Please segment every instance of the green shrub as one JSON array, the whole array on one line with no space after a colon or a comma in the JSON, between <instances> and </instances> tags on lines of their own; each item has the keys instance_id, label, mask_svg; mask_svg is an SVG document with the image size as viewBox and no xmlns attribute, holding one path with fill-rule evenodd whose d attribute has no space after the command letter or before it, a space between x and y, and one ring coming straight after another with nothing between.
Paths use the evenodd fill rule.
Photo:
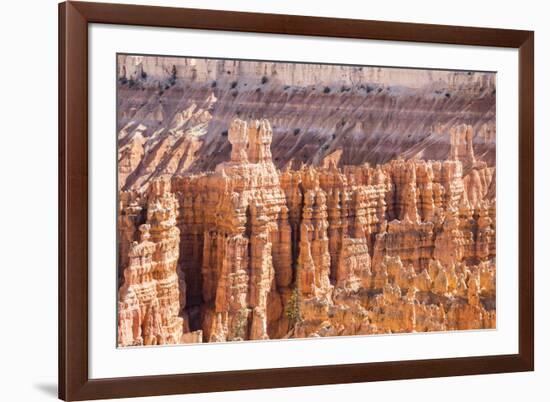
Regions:
<instances>
[{"instance_id":1,"label":"green shrub","mask_svg":"<svg viewBox=\"0 0 550 402\"><path fill-rule=\"evenodd\" d=\"M292 292L292 294L286 306L285 313L286 316L289 320L291 326L295 326L294 325L302 320L300 310L300 306L299 293L297 287L295 287Z\"/></svg>"},{"instance_id":2,"label":"green shrub","mask_svg":"<svg viewBox=\"0 0 550 402\"><path fill-rule=\"evenodd\" d=\"M243 339L243 340L246 339L247 334L248 318L248 309L244 308L240 310L239 311L236 317L236 321L235 325L234 330L235 337Z\"/></svg>"}]
</instances>

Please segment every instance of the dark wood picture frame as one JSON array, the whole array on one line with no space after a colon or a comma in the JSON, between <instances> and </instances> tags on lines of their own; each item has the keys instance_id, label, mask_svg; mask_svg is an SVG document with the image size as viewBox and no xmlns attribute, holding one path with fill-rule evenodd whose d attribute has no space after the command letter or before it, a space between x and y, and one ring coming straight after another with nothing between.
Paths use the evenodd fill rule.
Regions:
<instances>
[{"instance_id":1,"label":"dark wood picture frame","mask_svg":"<svg viewBox=\"0 0 550 402\"><path fill-rule=\"evenodd\" d=\"M527 371L534 369L534 32L527 31L312 17L97 3L66 2L59 5L59 398L66 400L75 400L237 390L434 377ZM519 48L519 232L519 354L505 355L285 368L189 374L97 379L90 379L88 372L88 78L88 26L93 23L183 28L399 41Z\"/></svg>"}]
</instances>

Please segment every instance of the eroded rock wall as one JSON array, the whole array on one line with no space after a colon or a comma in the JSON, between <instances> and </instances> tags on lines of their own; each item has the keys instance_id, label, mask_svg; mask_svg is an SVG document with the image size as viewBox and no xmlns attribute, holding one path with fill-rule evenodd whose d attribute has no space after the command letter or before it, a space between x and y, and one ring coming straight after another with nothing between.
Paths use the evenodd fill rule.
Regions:
<instances>
[{"instance_id":1,"label":"eroded rock wall","mask_svg":"<svg viewBox=\"0 0 550 402\"><path fill-rule=\"evenodd\" d=\"M180 238L179 230L176 226L177 200L171 192L169 182L159 180L153 182L148 190L146 223L139 225L139 241L134 241L130 244L127 259L121 260L127 264L123 269L124 281L119 290L118 315L118 345L123 346L174 344L181 343L184 327L184 320L179 316L181 304L183 300L180 296L180 288L185 290L185 285L178 276L177 271Z\"/></svg>"},{"instance_id":2,"label":"eroded rock wall","mask_svg":"<svg viewBox=\"0 0 550 402\"><path fill-rule=\"evenodd\" d=\"M234 120L228 130L227 140L231 148L228 159L209 172L175 175L169 180L154 179L146 190L130 190L120 195L119 250L123 278L119 294L119 342L120 346L302 337L494 328L496 323L495 288L495 233L496 229L495 170L472 154L472 126L456 126L448 160L438 161L396 158L385 164L340 166L332 159L319 166L304 165L296 169L289 163L282 171L275 166L271 150L273 130L269 120Z\"/></svg>"},{"instance_id":3,"label":"eroded rock wall","mask_svg":"<svg viewBox=\"0 0 550 402\"><path fill-rule=\"evenodd\" d=\"M119 55L118 110L119 187L124 190L140 189L156 178L215 170L217 165L230 159L232 148L227 140L230 124L236 116L244 120L269 119L273 133L273 164L282 171L288 164L296 171L302 163L321 168L330 158L341 170L347 165L384 164L400 156L405 159L442 160L461 160L465 171L471 167L465 164L475 152L475 159L495 166L495 136L496 94L495 75L489 73L307 64L130 56Z\"/></svg>"}]
</instances>

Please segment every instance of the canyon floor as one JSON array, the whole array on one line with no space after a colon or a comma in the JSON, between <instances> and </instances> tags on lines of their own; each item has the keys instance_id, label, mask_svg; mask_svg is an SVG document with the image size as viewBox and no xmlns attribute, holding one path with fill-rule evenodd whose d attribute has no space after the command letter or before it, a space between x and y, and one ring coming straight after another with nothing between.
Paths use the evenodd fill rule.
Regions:
<instances>
[{"instance_id":1,"label":"canyon floor","mask_svg":"<svg viewBox=\"0 0 550 402\"><path fill-rule=\"evenodd\" d=\"M118 346L131 346L478 329L496 328L496 254L495 81L491 73L414 70L202 59L119 56L118 81Z\"/></svg>"}]
</instances>

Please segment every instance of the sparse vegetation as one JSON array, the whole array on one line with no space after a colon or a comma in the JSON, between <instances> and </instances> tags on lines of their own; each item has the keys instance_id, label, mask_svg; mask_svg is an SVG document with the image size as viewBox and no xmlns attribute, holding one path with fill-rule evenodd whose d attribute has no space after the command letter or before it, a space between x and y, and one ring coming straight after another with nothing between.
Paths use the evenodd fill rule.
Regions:
<instances>
[{"instance_id":1,"label":"sparse vegetation","mask_svg":"<svg viewBox=\"0 0 550 402\"><path fill-rule=\"evenodd\" d=\"M245 339L246 339L247 334L248 314L248 309L244 308L240 310L236 316L236 321L234 325L234 334L236 338Z\"/></svg>"},{"instance_id":2,"label":"sparse vegetation","mask_svg":"<svg viewBox=\"0 0 550 402\"><path fill-rule=\"evenodd\" d=\"M168 80L169 85L171 86L175 85L177 78L177 69L175 65L173 65L172 68L170 76Z\"/></svg>"},{"instance_id":3,"label":"sparse vegetation","mask_svg":"<svg viewBox=\"0 0 550 402\"><path fill-rule=\"evenodd\" d=\"M119 283L124 287L122 267L143 247L149 253L139 262L143 271L153 263L172 268L167 289L175 296L184 278L193 288L183 309L160 309L163 322L183 316L160 337L153 329L148 339L139 336L148 318L134 316L135 295L120 287L121 327L141 325L141 331L127 331L116 340L129 345L169 342L203 342L360 335L413 331L445 331L451 319L470 318L474 307L475 328L496 326L494 235L478 239L486 254L464 259L443 241L436 244L449 267L434 257L422 273L410 264L410 253L432 228L429 249L444 232L446 209L441 207L428 214L420 207L426 196L433 201L432 183L439 191L453 185L453 193L467 204L467 177L454 177L464 160L468 166L477 160L474 173L487 180L483 201L469 214L451 213L454 225L464 229L464 236L476 240L476 222L494 222L495 206L493 153L495 139L494 76L455 85L454 72L433 72L381 73L377 79L353 71L353 66L312 71L312 67L282 66L278 76L270 63L216 61L196 59L194 63L167 58L143 62L151 76L144 79L133 59L120 59L132 69L112 75L120 84L117 95L118 149L121 214L140 226L140 241L122 245L125 261L119 261ZM408 220L399 205L417 202L422 225L395 226L394 218ZM379 261L370 257L368 247L376 237L380 249L396 250ZM480 153L469 134L483 122L484 143ZM188 269L178 270L173 260L179 249L182 260L198 262ZM225 273L202 278L200 255L209 269ZM400 244L384 234L395 229L406 237ZM153 298L139 308L145 314L159 304ZM402 175L417 174L425 179L424 187ZM423 307L424 316L407 314L413 305ZM161 243L163 254L150 242L168 238L175 241ZM217 300L201 293L220 288ZM378 220L365 235L361 227ZM158 277L143 277L144 286ZM453 144L444 146L452 132ZM192 81L194 64L199 75ZM227 69L234 69L235 75L226 75ZM176 242L177 227L183 228ZM487 82L479 95L481 82ZM412 283L424 290L415 291Z\"/></svg>"},{"instance_id":4,"label":"sparse vegetation","mask_svg":"<svg viewBox=\"0 0 550 402\"><path fill-rule=\"evenodd\" d=\"M286 306L285 311L285 316L289 319L291 327L292 326L301 321L302 319L300 311L300 306L299 293L297 287L294 287L292 294Z\"/></svg>"}]
</instances>

